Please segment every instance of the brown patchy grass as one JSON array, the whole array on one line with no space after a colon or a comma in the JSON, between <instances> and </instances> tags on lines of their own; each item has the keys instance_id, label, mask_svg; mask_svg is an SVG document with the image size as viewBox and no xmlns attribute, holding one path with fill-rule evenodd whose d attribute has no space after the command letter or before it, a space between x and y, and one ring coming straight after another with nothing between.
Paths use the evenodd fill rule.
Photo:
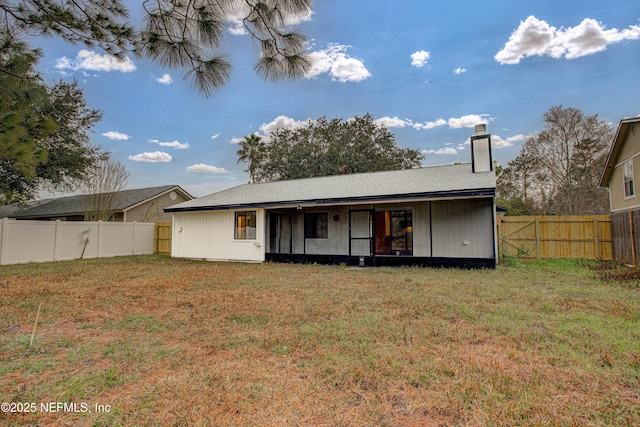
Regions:
<instances>
[{"instance_id":1,"label":"brown patchy grass","mask_svg":"<svg viewBox=\"0 0 640 427\"><path fill-rule=\"evenodd\" d=\"M353 269L342 267L197 262L158 257L132 257L19 266L0 266L0 401L38 404L36 413L0 413L0 425L84 426L323 426L640 425L640 288L602 281L582 262L509 263L491 272L409 268ZM92 411L96 404L110 406L110 412L41 412L39 404L44 402L86 403ZM28 345L39 303L42 307L33 346Z\"/></svg>"}]
</instances>

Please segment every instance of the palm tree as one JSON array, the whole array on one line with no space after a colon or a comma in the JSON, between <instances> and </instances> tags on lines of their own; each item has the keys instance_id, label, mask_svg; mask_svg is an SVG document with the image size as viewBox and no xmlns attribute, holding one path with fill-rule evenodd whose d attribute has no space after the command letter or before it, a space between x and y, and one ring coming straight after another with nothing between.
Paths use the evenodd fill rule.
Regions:
<instances>
[{"instance_id":1,"label":"palm tree","mask_svg":"<svg viewBox=\"0 0 640 427\"><path fill-rule=\"evenodd\" d=\"M260 139L262 138L254 133L244 137L244 140L240 144L241 149L237 150L238 159L237 163L243 162L244 163L248 163L248 167L244 171L249 172L250 178L250 182L255 182L256 176L260 160L264 156L266 149L265 143Z\"/></svg>"}]
</instances>

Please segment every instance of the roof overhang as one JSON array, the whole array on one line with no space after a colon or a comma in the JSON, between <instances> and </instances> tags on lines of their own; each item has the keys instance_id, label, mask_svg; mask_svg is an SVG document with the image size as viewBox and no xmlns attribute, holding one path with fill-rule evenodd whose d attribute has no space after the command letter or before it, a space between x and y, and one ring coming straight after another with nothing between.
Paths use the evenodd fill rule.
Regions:
<instances>
[{"instance_id":1,"label":"roof overhang","mask_svg":"<svg viewBox=\"0 0 640 427\"><path fill-rule=\"evenodd\" d=\"M353 205L358 204L387 203L400 203L405 202L446 200L457 199L490 198L495 197L495 188L485 188L464 191L421 193L404 194L398 195L376 196L322 199L298 200L276 201L272 202L225 205L205 206L178 208L165 208L164 211L170 213L205 211L233 210L242 209L255 209L296 208L300 207L303 208L325 206Z\"/></svg>"},{"instance_id":2,"label":"roof overhang","mask_svg":"<svg viewBox=\"0 0 640 427\"><path fill-rule=\"evenodd\" d=\"M632 124L636 123L640 123L640 117L636 117L634 118L624 119L620 121L608 155L607 160L599 184L600 187L607 187L611 178L613 172L619 155L626 140Z\"/></svg>"}]
</instances>

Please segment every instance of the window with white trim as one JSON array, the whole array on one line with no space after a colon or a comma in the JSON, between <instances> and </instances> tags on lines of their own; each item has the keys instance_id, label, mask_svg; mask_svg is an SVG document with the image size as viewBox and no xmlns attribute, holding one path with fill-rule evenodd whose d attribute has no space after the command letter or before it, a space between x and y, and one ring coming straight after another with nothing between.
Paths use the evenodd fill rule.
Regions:
<instances>
[{"instance_id":1,"label":"window with white trim","mask_svg":"<svg viewBox=\"0 0 640 427\"><path fill-rule=\"evenodd\" d=\"M625 198L630 198L635 196L634 180L633 163L633 158L624 162L622 166L623 171L624 191Z\"/></svg>"}]
</instances>

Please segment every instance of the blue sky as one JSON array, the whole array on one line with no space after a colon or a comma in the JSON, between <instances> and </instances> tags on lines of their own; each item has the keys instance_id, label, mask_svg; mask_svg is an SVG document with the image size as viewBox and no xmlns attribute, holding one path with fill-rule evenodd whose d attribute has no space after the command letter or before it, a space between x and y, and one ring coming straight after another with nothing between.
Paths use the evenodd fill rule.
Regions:
<instances>
[{"instance_id":1,"label":"blue sky","mask_svg":"<svg viewBox=\"0 0 640 427\"><path fill-rule=\"evenodd\" d=\"M640 115L640 6L637 0L601 1L447 1L369 1L317 0L311 16L301 17L296 27L307 36L314 67L306 79L273 83L263 81L252 72L257 53L249 36L243 33L231 13L224 50L235 66L229 83L206 99L182 79L185 70L161 68L151 61L134 58L120 64L100 51L94 51L53 38L31 41L45 51L38 67L46 81L77 79L89 105L104 112L92 135L92 142L113 153L130 170L129 189L177 183L197 197L249 181L244 164L237 164L237 140L254 132L266 136L272 129L304 125L308 119L348 117L370 113L395 135L398 146L419 149L425 154L424 167L469 160L468 140L476 123L485 122L494 140L494 159L504 166L516 156L527 137L543 129L542 116L553 105L574 107L616 125L621 119ZM141 2L129 2L133 18L140 17Z\"/></svg>"}]
</instances>

